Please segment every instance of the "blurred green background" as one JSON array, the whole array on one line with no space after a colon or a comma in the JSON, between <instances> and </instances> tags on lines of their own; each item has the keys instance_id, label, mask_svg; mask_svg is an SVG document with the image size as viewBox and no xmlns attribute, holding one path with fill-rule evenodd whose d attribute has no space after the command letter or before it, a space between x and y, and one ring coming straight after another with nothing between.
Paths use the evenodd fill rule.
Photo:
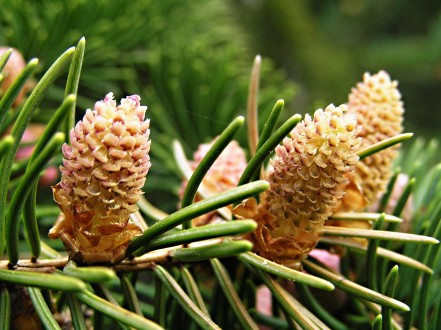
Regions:
<instances>
[{"instance_id":1,"label":"blurred green background","mask_svg":"<svg viewBox=\"0 0 441 330\"><path fill-rule=\"evenodd\" d=\"M352 86L361 80L365 70L374 73L384 68L399 83L406 109L405 129L427 137L437 136L441 120L441 2L436 0L418 2L407 0L309 0L243 0L239 1L205 0L184 1L176 0L134 0L58 1L0 0L0 45L17 47L27 60L36 57L40 59L42 74L65 49L75 45L82 36L86 37L86 52L80 84L77 117L81 118L85 110L112 90L117 100L128 94L141 94L143 104L148 104L152 130L152 168L146 188L148 197L153 200L169 201L168 209L175 208L180 177L171 153L171 140L177 138L182 142L189 158L199 143L207 141L221 132L236 115L245 113L250 71L255 54L262 54L263 63L259 104L262 124L277 99L282 98L286 101L285 117L295 113L310 112L329 103L340 104L345 102ZM45 122L63 97L65 80L61 77L34 121ZM246 148L245 129L239 139Z\"/></svg>"},{"instance_id":2,"label":"blurred green background","mask_svg":"<svg viewBox=\"0 0 441 330\"><path fill-rule=\"evenodd\" d=\"M429 136L439 135L441 119L441 2L431 0L420 2L405 0L386 0L382 1L364 0L328 0L300 1L278 0L276 1L244 1L237 3L237 12L244 12L244 24L253 35L252 41L255 48L261 53L274 59L278 65L287 71L289 77L295 79L301 85L301 92L293 102L300 105L302 109L308 108L315 102L322 104L345 102L348 92L355 82L360 80L364 71L373 73L383 69L389 72L399 83L406 109L406 130Z\"/></svg>"}]
</instances>

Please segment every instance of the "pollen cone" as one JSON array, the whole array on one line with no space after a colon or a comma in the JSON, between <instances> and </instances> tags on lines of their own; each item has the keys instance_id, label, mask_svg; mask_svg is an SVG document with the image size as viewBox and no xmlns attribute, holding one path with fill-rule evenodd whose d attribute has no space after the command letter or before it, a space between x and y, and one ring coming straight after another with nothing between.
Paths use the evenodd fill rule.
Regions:
<instances>
[{"instance_id":1,"label":"pollen cone","mask_svg":"<svg viewBox=\"0 0 441 330\"><path fill-rule=\"evenodd\" d=\"M338 201L343 197L345 185L349 182L345 175L352 172L358 160L356 153L361 143L361 139L357 137L360 128L356 122L355 116L345 114L347 108L344 104L339 107L331 105L324 110L320 109L315 112L312 119L308 114L304 120L295 127L288 137L284 139L282 144L276 148L276 155L272 162L272 167L266 175L271 187L262 196L259 204L254 200L248 200L233 211L238 217L251 217L258 222L258 229L249 238L254 242L256 252L262 256L292 268L299 268L299 263L317 244L321 228L336 206Z\"/></svg>"},{"instance_id":2,"label":"pollen cone","mask_svg":"<svg viewBox=\"0 0 441 330\"><path fill-rule=\"evenodd\" d=\"M71 257L77 261L86 263L107 262L117 262L123 258L129 241L141 232L140 228L128 220L130 215L138 210L136 203L141 195L146 175L151 165L149 156L150 142L149 120L144 119L147 107L140 105L140 96L134 95L121 100L121 104L117 106L110 92L103 100L96 103L93 110L88 109L84 117L70 132L70 145L63 144L63 164L60 168L62 175L60 183L53 187L54 197L62 212L58 220L49 233L50 238L61 238L70 252Z\"/></svg>"},{"instance_id":3,"label":"pollen cone","mask_svg":"<svg viewBox=\"0 0 441 330\"><path fill-rule=\"evenodd\" d=\"M202 182L202 184L210 193L215 194L221 193L233 188L236 187L243 172L247 164L246 160L246 156L244 151L237 142L233 140L229 143L216 160L206 174ZM193 160L190 163L190 168L194 171L212 146L216 139L208 143L200 144L193 156ZM215 211L203 215L193 220L193 226L201 226L209 223L213 223L220 220ZM185 179L181 187L180 193L181 197L188 183ZM196 200L200 200L200 196L196 195Z\"/></svg>"},{"instance_id":4,"label":"pollen cone","mask_svg":"<svg viewBox=\"0 0 441 330\"><path fill-rule=\"evenodd\" d=\"M356 116L358 124L362 127L359 135L362 139L362 148L370 146L385 139L390 138L402 133L403 129L402 125L404 110L397 81L392 80L386 71L381 71L373 75L365 73L363 79L349 94L348 112ZM342 202L341 210L345 211L361 209L374 203L385 190L392 174L392 164L397 155L399 146L393 146L363 159L357 163L353 177L350 178L352 190L347 193ZM357 199L363 199L363 201L357 202Z\"/></svg>"}]
</instances>

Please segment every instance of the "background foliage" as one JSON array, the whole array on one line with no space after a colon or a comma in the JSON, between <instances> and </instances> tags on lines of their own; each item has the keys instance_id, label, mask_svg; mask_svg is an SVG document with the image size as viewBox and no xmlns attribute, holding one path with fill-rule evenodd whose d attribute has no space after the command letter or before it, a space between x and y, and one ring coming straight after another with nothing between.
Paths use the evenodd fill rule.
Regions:
<instances>
[{"instance_id":1,"label":"background foliage","mask_svg":"<svg viewBox=\"0 0 441 330\"><path fill-rule=\"evenodd\" d=\"M304 108L310 108L318 99L321 106L333 102L337 104L344 102L348 92L354 82L359 81L361 72L369 71L373 73L385 68L395 80L399 81L406 108L406 128L428 136L436 134L441 122L439 111L441 100L438 92L441 86L440 66L441 4L437 1L430 0L420 4L410 1L389 0L385 1L358 0L354 1L291 1L287 0L269 1L262 1L231 1L237 8L236 15L242 17L249 32L253 34L252 45L257 51L274 59L278 65L286 69L290 77L294 77L301 85L301 92L293 102Z\"/></svg>"}]
</instances>

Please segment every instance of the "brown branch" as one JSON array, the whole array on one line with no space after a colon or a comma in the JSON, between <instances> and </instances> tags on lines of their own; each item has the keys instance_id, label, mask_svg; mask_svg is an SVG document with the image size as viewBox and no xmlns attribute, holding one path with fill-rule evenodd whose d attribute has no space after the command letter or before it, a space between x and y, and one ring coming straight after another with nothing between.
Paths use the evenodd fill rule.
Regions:
<instances>
[{"instance_id":1,"label":"brown branch","mask_svg":"<svg viewBox=\"0 0 441 330\"><path fill-rule=\"evenodd\" d=\"M127 259L115 265L109 265L109 268L113 269L117 272L121 272L138 271L153 268L158 263L166 263L172 261L169 257L172 250L170 249L162 249L164 250L153 251L142 256L130 259ZM67 256L54 259L40 259L35 262L27 259L21 259L13 269L19 271L31 271L49 273L53 272L57 269L63 269L69 260ZM0 260L0 269L9 269L9 264L8 260Z\"/></svg>"}]
</instances>

